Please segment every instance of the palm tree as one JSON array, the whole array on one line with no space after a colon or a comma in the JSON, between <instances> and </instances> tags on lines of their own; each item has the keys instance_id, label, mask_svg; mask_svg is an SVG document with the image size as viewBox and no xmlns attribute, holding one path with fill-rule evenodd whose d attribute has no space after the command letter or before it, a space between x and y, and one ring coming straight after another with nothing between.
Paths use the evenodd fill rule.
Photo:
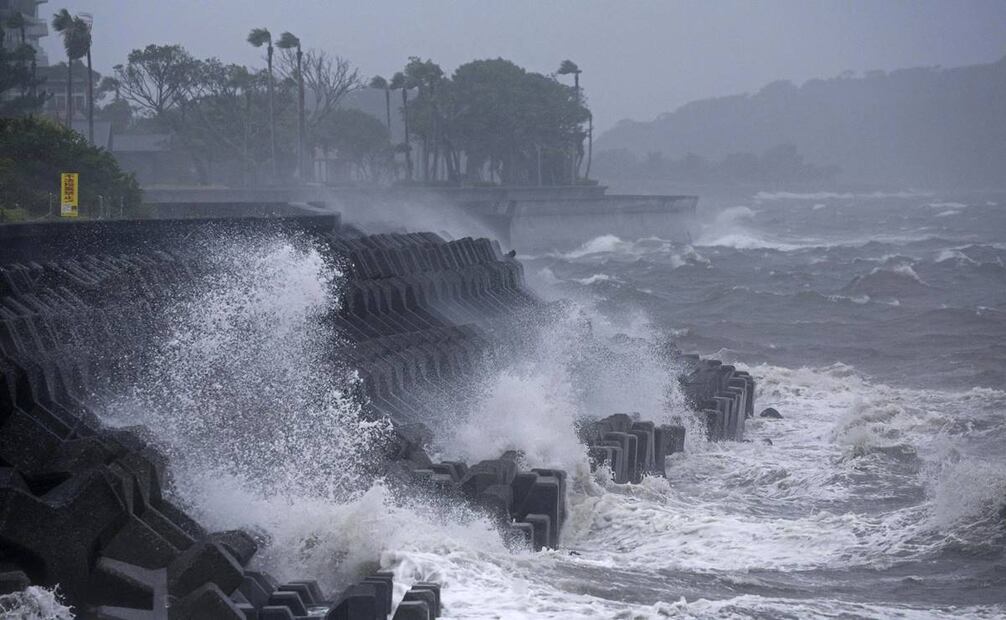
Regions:
<instances>
[{"instance_id":1,"label":"palm tree","mask_svg":"<svg viewBox=\"0 0 1006 620\"><path fill-rule=\"evenodd\" d=\"M83 14L80 18L86 26L87 30L87 35L86 39L87 43L86 53L87 67L87 85L88 131L89 142L94 145L94 110L92 56L92 19L90 14Z\"/></svg>"},{"instance_id":2,"label":"palm tree","mask_svg":"<svg viewBox=\"0 0 1006 620\"><path fill-rule=\"evenodd\" d=\"M579 76L581 71L573 61L566 59L561 62L558 72L559 75L563 75L574 74L574 88L578 102L580 97L580 93Z\"/></svg>"},{"instance_id":3,"label":"palm tree","mask_svg":"<svg viewBox=\"0 0 1006 620\"><path fill-rule=\"evenodd\" d=\"M407 178L410 182L413 177L413 167L411 155L411 148L409 138L408 111L408 89L410 85L404 73L402 72L396 72L392 78L389 89L402 89L404 136L404 146L406 162Z\"/></svg>"},{"instance_id":4,"label":"palm tree","mask_svg":"<svg viewBox=\"0 0 1006 620\"><path fill-rule=\"evenodd\" d=\"M289 32L284 32L277 43L277 47L284 49L296 48L298 91L298 140L297 173L298 178L304 180L306 176L304 169L304 157L306 133L305 116L305 102L304 79L302 68L303 54L299 38Z\"/></svg>"},{"instance_id":5,"label":"palm tree","mask_svg":"<svg viewBox=\"0 0 1006 620\"><path fill-rule=\"evenodd\" d=\"M248 43L257 48L267 45L268 87L269 115L270 125L271 151L271 160L273 181L276 181L277 173L276 142L275 126L274 103L273 66L273 59L274 51L271 34L266 28L256 28L251 30L247 38Z\"/></svg>"},{"instance_id":6,"label":"palm tree","mask_svg":"<svg viewBox=\"0 0 1006 620\"><path fill-rule=\"evenodd\" d=\"M389 82L381 76L374 76L370 82L369 86L371 88L384 90L386 101L386 118L389 137L391 133L391 119L390 96L390 92L391 88Z\"/></svg>"},{"instance_id":7,"label":"palm tree","mask_svg":"<svg viewBox=\"0 0 1006 620\"><path fill-rule=\"evenodd\" d=\"M574 75L574 90L577 103L581 102L581 93L580 89L579 78L581 71L573 61L567 59L562 61L557 72L560 75L566 75L570 74ZM571 155L571 183L575 185L577 178L577 174L580 162L582 158L582 140L578 148L579 156L576 154Z\"/></svg>"},{"instance_id":8,"label":"palm tree","mask_svg":"<svg viewBox=\"0 0 1006 620\"><path fill-rule=\"evenodd\" d=\"M66 122L68 128L72 128L73 102L72 75L73 61L81 58L87 53L90 46L90 32L85 22L78 17L72 16L65 8L54 15L52 22L53 29L62 35L65 50L67 55Z\"/></svg>"}]
</instances>

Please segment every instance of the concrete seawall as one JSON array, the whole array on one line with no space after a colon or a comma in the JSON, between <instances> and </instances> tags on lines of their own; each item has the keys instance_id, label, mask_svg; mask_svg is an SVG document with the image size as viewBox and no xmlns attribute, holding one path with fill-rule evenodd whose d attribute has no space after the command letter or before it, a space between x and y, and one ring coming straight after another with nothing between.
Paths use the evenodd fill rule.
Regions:
<instances>
[{"instance_id":1,"label":"concrete seawall","mask_svg":"<svg viewBox=\"0 0 1006 620\"><path fill-rule=\"evenodd\" d=\"M399 187L382 188L306 186L295 188L240 189L218 188L147 188L144 201L161 217L236 217L244 215L291 215L296 213L296 205L309 209L332 208L344 214L347 219L374 231L392 231L410 228L450 232L454 236L490 236L523 253L574 248L598 236L614 235L628 240L654 236L678 242L690 242L694 231L697 196L608 195L604 186L546 187L461 187L457 188Z\"/></svg>"},{"instance_id":2,"label":"concrete seawall","mask_svg":"<svg viewBox=\"0 0 1006 620\"><path fill-rule=\"evenodd\" d=\"M128 380L129 369L117 362L125 351L140 351L149 344L142 330L129 328L159 304L164 291L206 267L203 241L282 231L309 236L345 267L343 302L330 319L346 343L337 353L360 372L370 415L390 417L395 429L386 447L385 476L408 491L431 492L468 503L494 517L505 536L534 548L558 547L565 518L567 472L551 469L520 470L518 454L509 453L479 463L433 462L427 452L429 424L437 415L424 395L449 393L464 386L474 368L488 358L504 364L513 346L507 334L520 329L520 319L545 307L524 285L522 266L486 239L461 238L450 242L429 232L364 236L332 216L283 219L199 220L53 224L0 227L0 454L0 593L22 589L30 584L58 587L83 617L124 618L130 617L295 618L310 615L331 618L435 618L441 609L437 584L413 583L404 601L392 610L390 573L370 573L342 592L322 592L312 580L280 583L255 568L256 539L243 531L209 532L170 499L167 462L140 428L106 428L95 415L103 382ZM632 483L663 472L667 455L684 450L684 427L657 426L632 414L616 414L586 423L581 433L595 467L610 467L616 482ZM742 439L745 418L753 413L754 382L747 374L717 362L676 354L682 370L681 387L712 440Z\"/></svg>"}]
</instances>

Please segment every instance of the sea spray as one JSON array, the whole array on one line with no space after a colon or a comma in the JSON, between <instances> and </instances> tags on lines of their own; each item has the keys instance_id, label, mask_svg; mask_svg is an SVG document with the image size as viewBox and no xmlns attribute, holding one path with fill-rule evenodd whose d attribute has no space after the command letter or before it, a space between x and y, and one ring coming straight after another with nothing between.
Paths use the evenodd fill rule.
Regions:
<instances>
[{"instance_id":1,"label":"sea spray","mask_svg":"<svg viewBox=\"0 0 1006 620\"><path fill-rule=\"evenodd\" d=\"M58 588L52 590L36 586L30 586L22 591L8 594L0 595L0 617L4 620L72 620L74 616L71 608L62 604Z\"/></svg>"},{"instance_id":2,"label":"sea spray","mask_svg":"<svg viewBox=\"0 0 1006 620\"><path fill-rule=\"evenodd\" d=\"M357 544L368 537L369 520L354 519L354 515L383 512L384 495L372 488L372 467L389 424L364 418L355 374L333 354L342 344L326 317L338 304L342 273L310 242L277 234L258 237L220 240L202 250L206 257L193 281L164 299L149 322L159 332L152 335L154 353L138 380L105 404L105 421L115 425L145 425L155 444L168 456L173 483L166 492L214 529L247 527L266 544L255 560L280 576L311 576L333 588L344 583L363 560L374 562L378 549ZM312 513L323 517L316 525L336 526L343 535L355 528L357 534L325 538L324 532L303 522ZM344 557L343 571L333 570L340 548L343 556L359 549L359 557Z\"/></svg>"}]
</instances>

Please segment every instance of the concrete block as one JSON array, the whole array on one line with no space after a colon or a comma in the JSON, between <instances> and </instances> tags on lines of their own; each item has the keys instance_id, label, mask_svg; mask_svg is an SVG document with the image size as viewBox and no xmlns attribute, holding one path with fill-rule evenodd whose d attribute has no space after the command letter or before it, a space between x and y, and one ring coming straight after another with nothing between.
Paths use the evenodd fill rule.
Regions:
<instances>
[{"instance_id":1,"label":"concrete block","mask_svg":"<svg viewBox=\"0 0 1006 620\"><path fill-rule=\"evenodd\" d=\"M435 597L435 606L430 609L432 617L437 617L442 614L441 595L441 587L439 583L425 582L418 582L413 584L411 590L428 590L434 593Z\"/></svg>"},{"instance_id":2,"label":"concrete block","mask_svg":"<svg viewBox=\"0 0 1006 620\"><path fill-rule=\"evenodd\" d=\"M209 539L222 545L242 566L246 566L251 560L258 548L257 542L246 532L242 530L229 530L210 534Z\"/></svg>"},{"instance_id":3,"label":"concrete block","mask_svg":"<svg viewBox=\"0 0 1006 620\"><path fill-rule=\"evenodd\" d=\"M294 616L304 616L308 614L307 606L298 592L283 590L281 585L281 587L269 595L266 607L270 607L275 606L288 608Z\"/></svg>"},{"instance_id":4,"label":"concrete block","mask_svg":"<svg viewBox=\"0 0 1006 620\"><path fill-rule=\"evenodd\" d=\"M172 620L245 620L245 616L238 608L215 583L206 583L177 601L168 608L168 617Z\"/></svg>"},{"instance_id":5,"label":"concrete block","mask_svg":"<svg viewBox=\"0 0 1006 620\"><path fill-rule=\"evenodd\" d=\"M357 584L346 589L342 594L339 600L326 616L326 620L377 620L380 607L377 598L376 586L372 584Z\"/></svg>"},{"instance_id":6,"label":"concrete block","mask_svg":"<svg viewBox=\"0 0 1006 620\"><path fill-rule=\"evenodd\" d=\"M393 616L393 620L429 620L434 616L431 616L427 605L424 601L416 600L404 601L400 603Z\"/></svg>"},{"instance_id":7,"label":"concrete block","mask_svg":"<svg viewBox=\"0 0 1006 620\"><path fill-rule=\"evenodd\" d=\"M412 587L403 597L403 602L416 601L420 601L424 603L429 613L429 618L436 618L438 614L436 613L438 598L437 594L433 591L428 589Z\"/></svg>"},{"instance_id":8,"label":"concrete block","mask_svg":"<svg viewBox=\"0 0 1006 620\"><path fill-rule=\"evenodd\" d=\"M266 605L258 610L257 614L258 620L296 620L294 613L290 608L284 605Z\"/></svg>"},{"instance_id":9,"label":"concrete block","mask_svg":"<svg viewBox=\"0 0 1006 620\"><path fill-rule=\"evenodd\" d=\"M228 595L240 586L244 578L242 567L220 544L210 541L203 541L195 544L180 554L168 567L168 589L173 596L184 596L205 584L211 582Z\"/></svg>"},{"instance_id":10,"label":"concrete block","mask_svg":"<svg viewBox=\"0 0 1006 620\"><path fill-rule=\"evenodd\" d=\"M543 514L528 514L521 520L533 526L533 546L535 550L540 550L548 547L550 542L553 538L552 533L552 526L550 516Z\"/></svg>"}]
</instances>

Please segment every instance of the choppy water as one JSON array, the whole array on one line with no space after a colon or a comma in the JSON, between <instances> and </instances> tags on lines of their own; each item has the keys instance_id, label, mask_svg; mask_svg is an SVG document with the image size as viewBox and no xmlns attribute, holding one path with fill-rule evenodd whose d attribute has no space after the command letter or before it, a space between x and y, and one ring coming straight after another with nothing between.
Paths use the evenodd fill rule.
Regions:
<instances>
[{"instance_id":1,"label":"choppy water","mask_svg":"<svg viewBox=\"0 0 1006 620\"><path fill-rule=\"evenodd\" d=\"M212 528L249 527L265 544L256 561L282 579L312 577L333 591L379 564L398 572L400 586L416 579L441 582L447 618L884 618L1003 617L1006 609L1006 412L1006 196L947 197L904 192L893 194L762 194L702 202L706 225L691 247L653 239L596 238L575 251L524 257L530 282L547 298L572 298L566 319L540 330L535 350L514 368L480 377L465 406L445 407L436 450L442 458L491 459L507 449L523 450L528 465L559 466L572 472L570 511L561 549L535 553L509 549L485 518L429 498L404 498L366 477L366 463L383 427L359 422L352 374L324 354L340 336L326 329L323 314L338 301L342 274L306 243L278 238L211 249L219 265L168 304L159 318L164 332L139 381L108 400L107 422L149 424L172 457L176 497ZM672 457L666 478L626 487L589 473L574 428L581 417L633 410L661 423L686 415L657 345L669 337L682 348L725 359L749 369L759 382L758 407L775 406L785 419L749 421L747 443L709 444L690 431L685 453Z\"/></svg>"},{"instance_id":2,"label":"choppy water","mask_svg":"<svg viewBox=\"0 0 1006 620\"><path fill-rule=\"evenodd\" d=\"M1006 449L1006 207L999 196L946 197L906 192L895 194L760 194L706 204L706 223L692 247L681 247L656 239L597 238L574 251L529 258L529 270L542 286L595 301L597 309L610 318L643 312L656 332L671 334L679 346L745 365L760 381L758 404L783 411L784 420L757 420L748 426L751 443L690 446L690 453L674 459L667 482L640 489L610 489L590 502L590 526L566 542L582 554L556 561L554 572L568 591L587 592L597 606L565 616L632 617L1003 617L1006 609Z\"/></svg>"}]
</instances>

